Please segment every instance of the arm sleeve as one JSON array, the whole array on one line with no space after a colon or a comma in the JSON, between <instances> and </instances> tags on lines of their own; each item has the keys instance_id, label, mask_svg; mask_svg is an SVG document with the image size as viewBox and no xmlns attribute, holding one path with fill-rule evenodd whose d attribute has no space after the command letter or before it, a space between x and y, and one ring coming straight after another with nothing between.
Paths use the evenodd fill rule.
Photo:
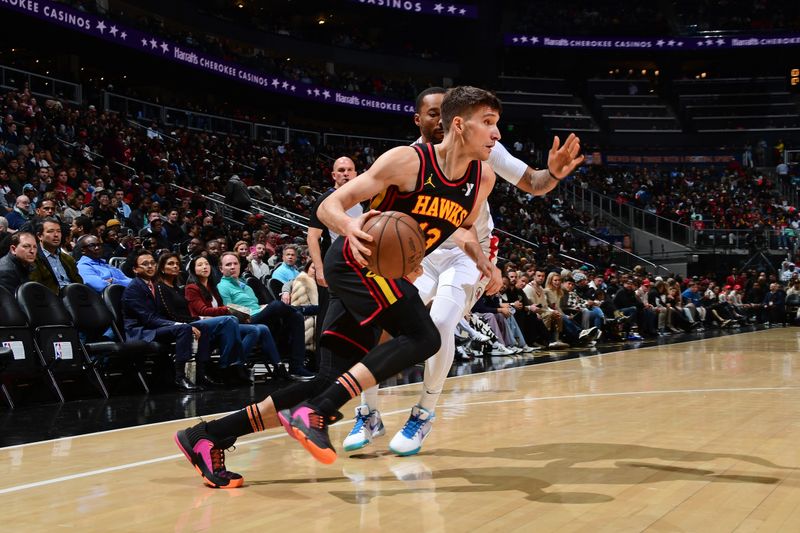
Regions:
<instances>
[{"instance_id":1,"label":"arm sleeve","mask_svg":"<svg viewBox=\"0 0 800 533\"><path fill-rule=\"evenodd\" d=\"M488 162L497 175L515 186L521 179L528 167L526 163L511 155L505 147L500 143L496 142L490 154Z\"/></svg>"},{"instance_id":2,"label":"arm sleeve","mask_svg":"<svg viewBox=\"0 0 800 533\"><path fill-rule=\"evenodd\" d=\"M185 295L190 313L193 317L208 316L223 316L228 314L228 309L224 306L215 307L208 305L202 297L200 291L197 286L193 284L190 284L185 287Z\"/></svg>"},{"instance_id":3,"label":"arm sleeve","mask_svg":"<svg viewBox=\"0 0 800 533\"><path fill-rule=\"evenodd\" d=\"M114 283L127 287L131 283L132 279L126 276L122 271L118 269L113 267L109 267L111 272Z\"/></svg>"},{"instance_id":4,"label":"arm sleeve","mask_svg":"<svg viewBox=\"0 0 800 533\"><path fill-rule=\"evenodd\" d=\"M127 287L123 297L123 311L126 317L136 318L141 326L147 329L156 329L163 326L172 326L176 322L160 318L151 307L155 307L155 302L151 305L147 305L137 300L138 295Z\"/></svg>"},{"instance_id":5,"label":"arm sleeve","mask_svg":"<svg viewBox=\"0 0 800 533\"><path fill-rule=\"evenodd\" d=\"M0 287L6 288L11 294L15 294L16 289L18 288L20 284L18 279L15 277L13 272L6 270L0 272Z\"/></svg>"},{"instance_id":6,"label":"arm sleeve","mask_svg":"<svg viewBox=\"0 0 800 533\"><path fill-rule=\"evenodd\" d=\"M78 272L83 279L85 284L89 286L94 290L98 292L102 292L108 284L91 266L85 263L78 263Z\"/></svg>"},{"instance_id":7,"label":"arm sleeve","mask_svg":"<svg viewBox=\"0 0 800 533\"><path fill-rule=\"evenodd\" d=\"M284 264L280 264L275 270L272 275L272 279L278 279L282 284L290 281L289 279L287 270Z\"/></svg>"},{"instance_id":8,"label":"arm sleeve","mask_svg":"<svg viewBox=\"0 0 800 533\"><path fill-rule=\"evenodd\" d=\"M219 283L217 286L217 290L222 300L225 305L232 302L232 299L230 295L228 290L227 283Z\"/></svg>"},{"instance_id":9,"label":"arm sleeve","mask_svg":"<svg viewBox=\"0 0 800 533\"><path fill-rule=\"evenodd\" d=\"M320 205L327 197L331 194L332 190L330 190L320 196L315 203L312 208L309 217L308 227L315 228L322 230L327 230L326 226L318 219L317 212Z\"/></svg>"}]
</instances>

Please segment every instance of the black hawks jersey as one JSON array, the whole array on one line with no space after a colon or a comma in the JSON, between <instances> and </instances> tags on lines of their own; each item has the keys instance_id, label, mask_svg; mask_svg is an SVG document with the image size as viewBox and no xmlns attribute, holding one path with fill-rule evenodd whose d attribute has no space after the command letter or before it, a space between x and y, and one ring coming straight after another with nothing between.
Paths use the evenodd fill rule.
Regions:
<instances>
[{"instance_id":1,"label":"black hawks jersey","mask_svg":"<svg viewBox=\"0 0 800 533\"><path fill-rule=\"evenodd\" d=\"M416 144L412 146L420 159L420 167L414 191L402 194L394 184L372 200L370 208L380 211L398 211L408 214L418 222L426 237L426 255L443 243L467 218L475 206L481 181L482 167L481 162L477 160L471 161L464 175L457 180L451 181L446 178L435 157L435 151L432 144Z\"/></svg>"}]
</instances>

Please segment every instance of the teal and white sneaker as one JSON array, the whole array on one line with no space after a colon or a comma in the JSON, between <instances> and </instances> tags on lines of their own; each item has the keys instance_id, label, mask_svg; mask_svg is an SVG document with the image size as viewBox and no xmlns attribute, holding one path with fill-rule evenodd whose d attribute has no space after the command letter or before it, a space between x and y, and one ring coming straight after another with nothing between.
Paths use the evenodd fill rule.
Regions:
<instances>
[{"instance_id":1,"label":"teal and white sneaker","mask_svg":"<svg viewBox=\"0 0 800 533\"><path fill-rule=\"evenodd\" d=\"M385 435L385 429L381 419L379 411L375 410L370 411L369 406L364 403L355 409L355 421L354 426L343 442L343 449L347 452L355 451L363 448L372 442L373 438L379 437Z\"/></svg>"},{"instance_id":2,"label":"teal and white sneaker","mask_svg":"<svg viewBox=\"0 0 800 533\"><path fill-rule=\"evenodd\" d=\"M432 423L435 418L435 414L415 404L411 411L411 415L402 429L394 436L389 445L389 449L394 453L400 456L405 456L417 454L421 450L422 444L426 437L432 429Z\"/></svg>"}]
</instances>

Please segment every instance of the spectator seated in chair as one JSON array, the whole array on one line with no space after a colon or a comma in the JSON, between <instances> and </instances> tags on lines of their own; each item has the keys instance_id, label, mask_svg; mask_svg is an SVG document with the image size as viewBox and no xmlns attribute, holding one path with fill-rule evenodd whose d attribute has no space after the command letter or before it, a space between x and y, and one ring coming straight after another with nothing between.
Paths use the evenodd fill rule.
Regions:
<instances>
[{"instance_id":1,"label":"spectator seated in chair","mask_svg":"<svg viewBox=\"0 0 800 533\"><path fill-rule=\"evenodd\" d=\"M582 329L577 323L564 313L560 306L562 298L566 295L565 291L561 288L562 278L558 272L550 272L546 279L544 292L548 307L560 315L563 326L563 331L564 337L571 346L583 346L595 340L597 335L595 328Z\"/></svg>"},{"instance_id":2,"label":"spectator seated in chair","mask_svg":"<svg viewBox=\"0 0 800 533\"><path fill-rule=\"evenodd\" d=\"M217 286L220 295L225 306L238 305L250 312L250 323L269 325L272 321L274 326L279 321L283 321L283 326L288 333L290 348L290 374L297 379L310 380L315 376L304 367L305 349L304 323L302 314L297 310L278 300L271 302L262 308L252 289L240 278L240 265L238 256L233 252L224 252L220 258L220 264L223 277Z\"/></svg>"},{"instance_id":3,"label":"spectator seated in chair","mask_svg":"<svg viewBox=\"0 0 800 533\"><path fill-rule=\"evenodd\" d=\"M318 288L315 279L315 267L313 261L308 261L303 271L290 283L289 296L291 306L300 310L304 317L305 333L305 345L307 351L312 352L315 350L315 334L316 318L319 308Z\"/></svg>"},{"instance_id":4,"label":"spectator seated in chair","mask_svg":"<svg viewBox=\"0 0 800 533\"><path fill-rule=\"evenodd\" d=\"M283 285L293 280L300 274L300 270L296 267L297 255L297 251L295 247L290 245L284 247L282 254L282 263L279 264L274 271L271 277L273 279L279 280Z\"/></svg>"},{"instance_id":5,"label":"spectator seated in chair","mask_svg":"<svg viewBox=\"0 0 800 533\"><path fill-rule=\"evenodd\" d=\"M78 272L83 279L83 282L99 293L110 285L121 285L125 287L131 285L132 279L125 275L120 269L110 266L106 260L102 258L103 250L98 237L91 235L84 235L79 240L77 246L82 254L77 263Z\"/></svg>"},{"instance_id":6,"label":"spectator seated in chair","mask_svg":"<svg viewBox=\"0 0 800 533\"><path fill-rule=\"evenodd\" d=\"M84 283L73 257L60 249L62 238L62 226L56 218L45 218L37 223L36 230L40 245L33 270L30 274L29 279L40 283L56 294L59 295L60 289L71 283Z\"/></svg>"},{"instance_id":7,"label":"spectator seated in chair","mask_svg":"<svg viewBox=\"0 0 800 533\"><path fill-rule=\"evenodd\" d=\"M193 356L193 341L197 340L197 370L198 382L205 381L207 364L210 358L210 350L209 335L203 335L200 329L190 324L164 318L158 314L155 279L157 271L157 264L151 252L140 249L131 256L132 267L136 277L125 289L122 299L125 333L128 340L136 340L176 343L175 366L175 382L179 389L188 392L204 390L202 385L195 385L186 375L186 365Z\"/></svg>"},{"instance_id":8,"label":"spectator seated in chair","mask_svg":"<svg viewBox=\"0 0 800 533\"><path fill-rule=\"evenodd\" d=\"M769 290L764 299L762 306L762 310L764 321L770 325L785 324L785 293L779 283L774 282L769 285Z\"/></svg>"},{"instance_id":9,"label":"spectator seated in chair","mask_svg":"<svg viewBox=\"0 0 800 533\"><path fill-rule=\"evenodd\" d=\"M229 308L225 306L216 286L210 278L211 274L211 265L205 257L196 257L189 264L189 281L184 290L190 313L196 318L223 316L233 314ZM276 377L283 378L288 378L285 368L281 364L280 356L272 335L268 327L263 324L249 324L250 316L238 314L240 322L239 327L244 359L240 362L228 362L229 380L250 383L250 379L244 372L246 359L254 346L259 346L265 363L274 365L276 370ZM226 367L221 361L220 366Z\"/></svg>"},{"instance_id":10,"label":"spectator seated in chair","mask_svg":"<svg viewBox=\"0 0 800 533\"><path fill-rule=\"evenodd\" d=\"M260 280L263 280L265 276L269 275L270 271L269 265L264 261L266 252L266 246L262 243L256 243L254 252L249 255L250 265L249 264L250 271L254 276Z\"/></svg>"},{"instance_id":11,"label":"spectator seated in chair","mask_svg":"<svg viewBox=\"0 0 800 533\"><path fill-rule=\"evenodd\" d=\"M17 288L29 280L29 276L37 256L37 243L34 235L27 232L16 232L9 238L10 246L9 253L0 258L0 285L8 290L12 295L16 293Z\"/></svg>"},{"instance_id":12,"label":"spectator seated in chair","mask_svg":"<svg viewBox=\"0 0 800 533\"><path fill-rule=\"evenodd\" d=\"M175 322L188 323L201 331L201 337L205 336L210 346L218 346L220 350L220 367L226 369L230 366L238 366L242 368L245 364L245 357L242 347L238 320L232 316L222 315L199 319L190 312L183 288L178 286L181 271L180 264L180 257L177 253L167 252L159 256L157 269L156 298L159 315ZM200 385L211 387L221 385L210 378L206 371L203 377L199 378ZM242 381L250 378L238 370L237 375Z\"/></svg>"}]
</instances>

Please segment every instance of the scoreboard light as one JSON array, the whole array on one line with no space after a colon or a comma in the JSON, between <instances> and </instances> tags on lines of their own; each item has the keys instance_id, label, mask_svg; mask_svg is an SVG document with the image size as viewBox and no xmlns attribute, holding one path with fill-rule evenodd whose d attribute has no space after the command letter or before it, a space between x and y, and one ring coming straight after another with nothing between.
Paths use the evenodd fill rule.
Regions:
<instances>
[{"instance_id":1,"label":"scoreboard light","mask_svg":"<svg viewBox=\"0 0 800 533\"><path fill-rule=\"evenodd\" d=\"M790 87L793 91L800 92L800 68L791 68L790 71L789 81L790 83Z\"/></svg>"}]
</instances>

